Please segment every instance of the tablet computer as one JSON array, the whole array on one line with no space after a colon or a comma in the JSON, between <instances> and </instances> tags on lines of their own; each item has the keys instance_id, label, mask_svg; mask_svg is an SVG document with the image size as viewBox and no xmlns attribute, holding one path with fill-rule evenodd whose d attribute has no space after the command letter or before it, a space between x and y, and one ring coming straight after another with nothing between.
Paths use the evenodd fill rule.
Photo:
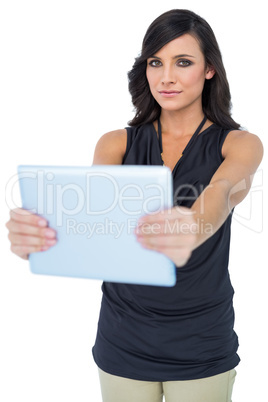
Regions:
<instances>
[{"instance_id":1,"label":"tablet computer","mask_svg":"<svg viewBox=\"0 0 268 402\"><path fill-rule=\"evenodd\" d=\"M112 282L164 286L173 286L176 281L176 270L173 262L161 253L145 249L137 242L134 231L140 217L146 214L151 214L173 205L172 176L170 169L163 166L94 165L89 167L41 166L20 165L18 171L22 203L22 207L45 218L50 226L57 231L57 244L46 251L33 253L29 256L31 272L38 274L97 279Z\"/></svg>"}]
</instances>

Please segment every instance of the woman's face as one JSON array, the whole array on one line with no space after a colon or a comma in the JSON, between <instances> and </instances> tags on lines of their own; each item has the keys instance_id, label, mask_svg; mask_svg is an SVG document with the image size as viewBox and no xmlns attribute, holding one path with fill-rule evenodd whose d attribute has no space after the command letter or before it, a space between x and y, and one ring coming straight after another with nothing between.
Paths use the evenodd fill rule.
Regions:
<instances>
[{"instance_id":1,"label":"woman's face","mask_svg":"<svg viewBox=\"0 0 268 402\"><path fill-rule=\"evenodd\" d=\"M196 39L188 33L173 40L160 49L158 52L147 60L147 67L146 74L151 92L154 98L163 109L172 111L181 110L191 107L195 107L202 108L202 95L205 79L211 79L215 73L212 67L206 66L204 56Z\"/></svg>"}]
</instances>

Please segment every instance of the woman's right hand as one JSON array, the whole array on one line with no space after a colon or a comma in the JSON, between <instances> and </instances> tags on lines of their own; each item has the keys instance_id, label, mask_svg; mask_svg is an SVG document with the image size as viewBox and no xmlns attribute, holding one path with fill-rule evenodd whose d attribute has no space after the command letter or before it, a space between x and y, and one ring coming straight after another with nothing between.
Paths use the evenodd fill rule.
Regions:
<instances>
[{"instance_id":1,"label":"woman's right hand","mask_svg":"<svg viewBox=\"0 0 268 402\"><path fill-rule=\"evenodd\" d=\"M35 252L46 251L57 243L55 230L48 227L47 221L43 218L24 209L18 208L10 211L10 220L6 224L6 226L9 231L8 237L11 243L11 251L23 259L28 259L28 254Z\"/></svg>"}]
</instances>

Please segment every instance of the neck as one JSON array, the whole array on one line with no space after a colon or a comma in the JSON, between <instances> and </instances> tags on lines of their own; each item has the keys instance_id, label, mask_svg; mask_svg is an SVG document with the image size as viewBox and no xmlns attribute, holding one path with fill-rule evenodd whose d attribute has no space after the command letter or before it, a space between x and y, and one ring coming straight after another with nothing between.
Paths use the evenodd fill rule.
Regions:
<instances>
[{"instance_id":1,"label":"neck","mask_svg":"<svg viewBox=\"0 0 268 402\"><path fill-rule=\"evenodd\" d=\"M202 110L194 113L185 113L174 111L168 111L162 109L161 112L160 119L161 123L162 133L172 133L172 135L177 136L191 135L196 129L203 119L204 118L204 114Z\"/></svg>"}]
</instances>

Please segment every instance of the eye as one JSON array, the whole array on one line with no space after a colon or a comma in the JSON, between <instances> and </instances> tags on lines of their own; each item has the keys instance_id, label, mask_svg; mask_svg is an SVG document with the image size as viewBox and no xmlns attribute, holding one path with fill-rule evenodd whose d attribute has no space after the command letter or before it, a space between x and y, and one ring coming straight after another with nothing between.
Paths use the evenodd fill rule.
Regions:
<instances>
[{"instance_id":1,"label":"eye","mask_svg":"<svg viewBox=\"0 0 268 402\"><path fill-rule=\"evenodd\" d=\"M192 62L188 60L178 60L177 62L177 66L178 65L182 67L187 67L193 64L192 63Z\"/></svg>"},{"instance_id":2,"label":"eye","mask_svg":"<svg viewBox=\"0 0 268 402\"><path fill-rule=\"evenodd\" d=\"M160 67L162 64L160 60L151 60L149 63L150 66L155 67Z\"/></svg>"}]
</instances>

